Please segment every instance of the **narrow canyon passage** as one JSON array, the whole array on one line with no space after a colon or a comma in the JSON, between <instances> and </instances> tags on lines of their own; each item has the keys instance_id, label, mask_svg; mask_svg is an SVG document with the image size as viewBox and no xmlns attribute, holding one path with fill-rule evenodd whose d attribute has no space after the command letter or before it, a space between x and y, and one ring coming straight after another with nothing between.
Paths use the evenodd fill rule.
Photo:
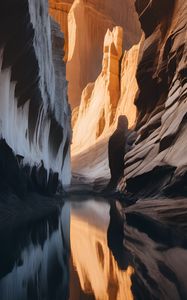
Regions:
<instances>
[{"instance_id":1,"label":"narrow canyon passage","mask_svg":"<svg viewBox=\"0 0 187 300\"><path fill-rule=\"evenodd\" d=\"M6 0L0 2L0 300L187 300L187 98L187 0Z\"/></svg>"}]
</instances>

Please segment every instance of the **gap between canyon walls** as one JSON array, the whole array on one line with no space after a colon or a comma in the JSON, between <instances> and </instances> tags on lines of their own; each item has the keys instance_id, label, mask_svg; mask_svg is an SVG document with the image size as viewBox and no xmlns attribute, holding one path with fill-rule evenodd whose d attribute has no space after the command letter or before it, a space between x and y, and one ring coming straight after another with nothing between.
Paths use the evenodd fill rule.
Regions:
<instances>
[{"instance_id":1,"label":"gap between canyon walls","mask_svg":"<svg viewBox=\"0 0 187 300\"><path fill-rule=\"evenodd\" d=\"M122 0L117 1L114 6L113 1L93 1L89 0L61 1L50 0L50 13L60 25L65 34L66 43L65 48L67 63L67 76L69 83L69 98L73 109L72 118L73 131L72 158L72 164L73 172L81 174L91 180L97 177L109 177L109 172L107 154L108 137L111 135L115 128L119 114L120 115L126 114L129 119L130 126L133 126L136 116L136 109L133 103L138 88L135 75L138 61L141 35L140 25L133 0L124 1Z\"/></svg>"}]
</instances>

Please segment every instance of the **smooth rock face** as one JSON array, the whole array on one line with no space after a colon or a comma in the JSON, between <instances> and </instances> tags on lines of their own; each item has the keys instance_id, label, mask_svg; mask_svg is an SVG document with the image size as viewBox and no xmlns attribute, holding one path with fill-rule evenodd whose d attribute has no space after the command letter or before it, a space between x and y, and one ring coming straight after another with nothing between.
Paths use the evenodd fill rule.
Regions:
<instances>
[{"instance_id":1,"label":"smooth rock face","mask_svg":"<svg viewBox=\"0 0 187 300\"><path fill-rule=\"evenodd\" d=\"M136 6L140 16L140 20L146 37L142 51L142 58L139 64L137 74L137 79L139 87L139 94L136 100L136 104L138 112L137 128L139 135L133 150L128 153L125 158L125 178L127 181L127 189L130 191L142 191L147 190L151 193L157 193L162 190L168 193L174 194L186 193L186 176L187 172L186 141L187 128L186 121L187 107L186 103L187 97L187 44L186 40L187 36L187 5L186 1L178 0L160 2L152 1L147 6L140 1L136 1Z\"/></svg>"},{"instance_id":2,"label":"smooth rock face","mask_svg":"<svg viewBox=\"0 0 187 300\"><path fill-rule=\"evenodd\" d=\"M54 22L50 23L50 19L48 13L48 7L45 1L14 1L14 5L10 0L0 4L0 103L0 137L4 139L3 148L5 144L13 150L13 153L19 157L19 164L21 168L27 166L31 169L27 176L34 176L35 180L40 186L40 181L45 182L44 186L55 178L56 186L59 182L65 185L70 183L70 167L69 148L71 136L70 123L70 111L66 95L67 89L67 85L65 77L65 66L62 61L63 36L58 27ZM36 175L39 171L40 176Z\"/></svg>"},{"instance_id":3,"label":"smooth rock face","mask_svg":"<svg viewBox=\"0 0 187 300\"><path fill-rule=\"evenodd\" d=\"M124 35L123 40L125 49L129 49L133 45L139 41L141 34L140 26L139 23L133 0L123 1L124 0L119 0L114 4L113 0L96 1L90 0L74 0L73 4L68 15L68 28L64 23L67 17L67 13L71 0L67 1L59 0L60 1L50 0L50 13L61 25L66 37L67 27L69 32L68 42L68 54L67 77L69 84L69 98L72 106L74 107L80 104L81 95L83 90L89 82L95 81L101 70L103 51L103 40L108 29L112 31L113 27L120 26L124 29Z\"/></svg>"}]
</instances>

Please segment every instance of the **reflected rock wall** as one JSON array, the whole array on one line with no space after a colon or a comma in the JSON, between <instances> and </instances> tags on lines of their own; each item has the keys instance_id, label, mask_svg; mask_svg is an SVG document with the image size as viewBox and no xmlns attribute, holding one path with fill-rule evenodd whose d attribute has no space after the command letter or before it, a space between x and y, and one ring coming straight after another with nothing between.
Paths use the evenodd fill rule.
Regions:
<instances>
[{"instance_id":1,"label":"reflected rock wall","mask_svg":"<svg viewBox=\"0 0 187 300\"><path fill-rule=\"evenodd\" d=\"M133 299L138 300L149 299L158 300L162 299L165 300L172 299L177 300L186 299L187 295L186 278L187 245L186 226L186 216L187 212L186 205L186 198L180 198L176 199L164 198L153 200L153 198L146 198L145 200L141 199L134 205L129 206L124 209L120 208L119 203L111 206L110 216L111 216L108 235L111 249L116 260L126 269L129 264L133 267L134 271L131 279L132 285L131 290L133 295ZM119 236L122 229L121 238Z\"/></svg>"},{"instance_id":2,"label":"reflected rock wall","mask_svg":"<svg viewBox=\"0 0 187 300\"><path fill-rule=\"evenodd\" d=\"M107 244L107 229L109 221L109 205L102 204L89 202L83 204L85 216L82 215L81 211L79 212L80 207L77 209L72 207L71 226L71 248L73 268L74 277L77 272L79 279L79 285L71 287L70 294L70 299L75 300L91 299L102 300L132 300L133 296L131 290L131 277L133 273L133 269L130 265L125 272L119 269L117 264Z\"/></svg>"},{"instance_id":3,"label":"reflected rock wall","mask_svg":"<svg viewBox=\"0 0 187 300\"><path fill-rule=\"evenodd\" d=\"M41 299L48 300L69 300L69 265L70 243L70 206L67 202L62 208L61 213L59 211L52 214L50 211L50 217L34 222L25 222L19 227L15 227L10 230L6 230L6 234L1 230L0 235L1 247L0 251L1 257L0 284L1 300L37 300Z\"/></svg>"}]
</instances>

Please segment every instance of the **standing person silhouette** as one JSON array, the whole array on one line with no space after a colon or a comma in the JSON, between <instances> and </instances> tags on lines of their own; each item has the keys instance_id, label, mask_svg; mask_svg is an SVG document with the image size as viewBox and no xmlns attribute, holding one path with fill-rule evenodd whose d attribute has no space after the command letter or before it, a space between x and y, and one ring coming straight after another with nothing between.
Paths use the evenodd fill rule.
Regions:
<instances>
[{"instance_id":1,"label":"standing person silhouette","mask_svg":"<svg viewBox=\"0 0 187 300\"><path fill-rule=\"evenodd\" d=\"M118 119L118 124L116 129L112 135L109 140L108 149L108 155L111 178L109 183L106 189L110 191L115 190L119 181L123 175L124 171L124 157L126 153L130 150L131 146L134 141L136 137L136 136L133 132L128 129L128 120L126 116L124 116L120 115Z\"/></svg>"}]
</instances>

